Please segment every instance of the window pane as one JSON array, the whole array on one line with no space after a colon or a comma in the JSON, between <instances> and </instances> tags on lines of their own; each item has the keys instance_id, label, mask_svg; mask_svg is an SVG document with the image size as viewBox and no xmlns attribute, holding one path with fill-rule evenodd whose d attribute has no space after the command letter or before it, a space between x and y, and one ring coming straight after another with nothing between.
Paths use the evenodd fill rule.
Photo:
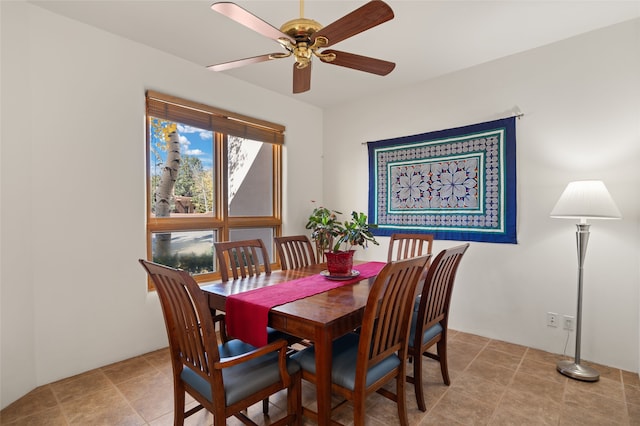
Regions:
<instances>
[{"instance_id":1,"label":"window pane","mask_svg":"<svg viewBox=\"0 0 640 426\"><path fill-rule=\"evenodd\" d=\"M176 268L182 269L192 274L201 274L215 271L215 265L213 255L213 243L218 240L218 233L214 230L200 230L192 231L152 232L152 258L154 262Z\"/></svg>"},{"instance_id":2,"label":"window pane","mask_svg":"<svg viewBox=\"0 0 640 426\"><path fill-rule=\"evenodd\" d=\"M211 216L215 210L213 172L214 162L213 135L212 131L198 128L152 117L150 121L150 143L149 156L151 187L150 195L151 217L192 217L205 215ZM169 137L170 133L176 129L178 133L177 143L171 144Z\"/></svg>"},{"instance_id":3,"label":"window pane","mask_svg":"<svg viewBox=\"0 0 640 426\"><path fill-rule=\"evenodd\" d=\"M229 216L273 216L273 146L270 144L229 136L228 141L228 194Z\"/></svg>"},{"instance_id":4,"label":"window pane","mask_svg":"<svg viewBox=\"0 0 640 426\"><path fill-rule=\"evenodd\" d=\"M255 239L262 239L266 247L270 259L270 263L274 261L274 233L272 228L238 228L229 230L230 241L237 241Z\"/></svg>"}]
</instances>

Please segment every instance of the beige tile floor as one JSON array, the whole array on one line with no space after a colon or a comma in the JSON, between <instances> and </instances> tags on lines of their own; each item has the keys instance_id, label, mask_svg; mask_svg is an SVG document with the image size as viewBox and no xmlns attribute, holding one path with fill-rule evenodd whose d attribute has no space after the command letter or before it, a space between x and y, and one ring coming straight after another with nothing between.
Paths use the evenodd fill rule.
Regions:
<instances>
[{"instance_id":1,"label":"beige tile floor","mask_svg":"<svg viewBox=\"0 0 640 426\"><path fill-rule=\"evenodd\" d=\"M420 412L416 407L413 389L407 389L407 402L410 424L416 425L640 425L640 380L637 374L595 364L602 377L597 383L585 383L566 378L555 371L555 363L559 356L533 349L460 332L452 331L449 338L449 360L452 383L446 387L442 382L436 361L424 358L427 413ZM0 412L0 425L172 425L172 394L171 369L168 351L164 349L100 368L77 376L39 387ZM399 424L395 404L375 393L367 401L367 425L388 426ZM212 425L212 415L202 411L187 419L186 425ZM283 409L284 393L270 399L270 414L276 419ZM334 418L347 425L351 423L351 407L347 403L334 413ZM303 385L303 405L314 406L314 389L307 383ZM261 411L261 403L249 409L249 416L260 424L268 424ZM236 419L230 418L227 424L240 425ZM305 419L305 426L314 423Z\"/></svg>"}]
</instances>

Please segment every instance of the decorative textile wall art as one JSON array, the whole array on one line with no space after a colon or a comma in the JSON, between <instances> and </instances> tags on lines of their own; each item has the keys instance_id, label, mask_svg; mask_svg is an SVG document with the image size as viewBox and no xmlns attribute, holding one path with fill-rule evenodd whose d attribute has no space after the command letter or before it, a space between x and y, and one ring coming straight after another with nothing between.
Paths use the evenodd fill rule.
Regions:
<instances>
[{"instance_id":1,"label":"decorative textile wall art","mask_svg":"<svg viewBox=\"0 0 640 426\"><path fill-rule=\"evenodd\" d=\"M369 221L379 226L371 231L376 235L387 236L393 233L430 233L437 239L517 244L516 225L516 154L515 117L444 130L368 143L369 159Z\"/></svg>"}]
</instances>

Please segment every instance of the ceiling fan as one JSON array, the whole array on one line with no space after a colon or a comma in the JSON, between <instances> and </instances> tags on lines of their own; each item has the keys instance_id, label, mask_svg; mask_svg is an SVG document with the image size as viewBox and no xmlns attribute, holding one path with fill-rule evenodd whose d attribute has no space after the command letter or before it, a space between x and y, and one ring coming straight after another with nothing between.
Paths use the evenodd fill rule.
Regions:
<instances>
[{"instance_id":1,"label":"ceiling fan","mask_svg":"<svg viewBox=\"0 0 640 426\"><path fill-rule=\"evenodd\" d=\"M383 76L389 74L395 67L395 63L360 55L334 50L321 50L392 19L394 15L393 10L382 0L372 0L325 27L311 19L304 18L304 0L300 0L300 18L291 20L285 23L278 29L232 2L218 2L210 6L213 10L280 44L285 51L257 56L209 66L206 68L216 71L223 71L251 64L293 56L295 60L293 71L293 93L301 93L309 90L311 83L311 64L313 55L323 62Z\"/></svg>"}]
</instances>

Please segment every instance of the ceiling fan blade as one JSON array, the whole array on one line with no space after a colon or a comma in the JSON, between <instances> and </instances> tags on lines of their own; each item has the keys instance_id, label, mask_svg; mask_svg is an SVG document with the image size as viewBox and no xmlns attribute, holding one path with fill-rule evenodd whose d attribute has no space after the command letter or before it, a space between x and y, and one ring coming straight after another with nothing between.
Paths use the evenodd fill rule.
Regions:
<instances>
[{"instance_id":1,"label":"ceiling fan blade","mask_svg":"<svg viewBox=\"0 0 640 426\"><path fill-rule=\"evenodd\" d=\"M330 64L341 66L357 70L384 76L390 73L395 67L395 63L374 58L350 53L333 50L324 50L321 54L335 54L335 58L331 61L324 60L320 58L324 62Z\"/></svg>"},{"instance_id":2,"label":"ceiling fan blade","mask_svg":"<svg viewBox=\"0 0 640 426\"><path fill-rule=\"evenodd\" d=\"M321 35L329 41L322 47L327 47L360 33L394 18L394 14L391 8L384 2L380 0L373 0L323 28L312 36L312 42Z\"/></svg>"},{"instance_id":3,"label":"ceiling fan blade","mask_svg":"<svg viewBox=\"0 0 640 426\"><path fill-rule=\"evenodd\" d=\"M251 64L263 62L274 59L279 58L275 55L281 55L281 53L273 53L232 61L214 65L207 66L207 68L213 71L225 71L231 69L240 67Z\"/></svg>"},{"instance_id":4,"label":"ceiling fan blade","mask_svg":"<svg viewBox=\"0 0 640 426\"><path fill-rule=\"evenodd\" d=\"M215 11L270 39L277 41L284 38L295 44L295 40L291 37L243 8L231 2L219 2L212 4L211 8Z\"/></svg>"},{"instance_id":5,"label":"ceiling fan blade","mask_svg":"<svg viewBox=\"0 0 640 426\"><path fill-rule=\"evenodd\" d=\"M298 68L297 63L294 63L293 74L293 93L301 93L310 90L311 76L311 62L306 67L302 68Z\"/></svg>"}]
</instances>

